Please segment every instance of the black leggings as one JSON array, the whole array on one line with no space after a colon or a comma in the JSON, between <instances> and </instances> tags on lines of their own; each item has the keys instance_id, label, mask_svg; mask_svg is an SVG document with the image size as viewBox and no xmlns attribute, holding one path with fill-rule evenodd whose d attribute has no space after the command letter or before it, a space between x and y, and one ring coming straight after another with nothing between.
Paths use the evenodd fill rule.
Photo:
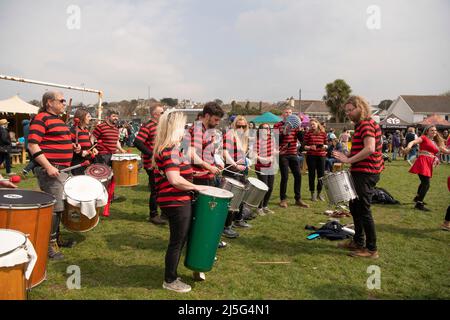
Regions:
<instances>
[{"instance_id":1,"label":"black leggings","mask_svg":"<svg viewBox=\"0 0 450 320\"><path fill-rule=\"evenodd\" d=\"M315 184L316 170L317 172L318 181L317 186L317 192L320 193L322 189L322 180L318 179L324 176L325 164L325 157L319 156L312 156L308 155L306 159L307 161L308 168L309 184L309 188L310 192L314 192L315 188Z\"/></svg>"},{"instance_id":2,"label":"black leggings","mask_svg":"<svg viewBox=\"0 0 450 320\"><path fill-rule=\"evenodd\" d=\"M170 239L165 258L165 282L170 283L177 279L177 270L182 250L187 240L192 217L192 208L191 204L187 204L179 207L171 207L161 208L162 213L169 219Z\"/></svg>"},{"instance_id":3,"label":"black leggings","mask_svg":"<svg viewBox=\"0 0 450 320\"><path fill-rule=\"evenodd\" d=\"M427 177L419 174L419 177L421 182L418 188L417 195L417 199L419 202L423 202L426 195L430 187L430 177Z\"/></svg>"},{"instance_id":4,"label":"black leggings","mask_svg":"<svg viewBox=\"0 0 450 320\"><path fill-rule=\"evenodd\" d=\"M270 198L273 190L274 180L275 175L265 175L257 173L257 175L258 179L265 183L267 185L269 189L267 193L265 195L263 200L259 206L259 208L267 207Z\"/></svg>"}]
</instances>

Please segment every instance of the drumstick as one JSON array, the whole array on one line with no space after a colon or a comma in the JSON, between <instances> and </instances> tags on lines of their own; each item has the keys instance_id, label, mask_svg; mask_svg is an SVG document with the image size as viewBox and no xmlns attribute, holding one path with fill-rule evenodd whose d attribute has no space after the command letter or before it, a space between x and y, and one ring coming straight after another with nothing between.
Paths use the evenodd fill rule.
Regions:
<instances>
[{"instance_id":1,"label":"drumstick","mask_svg":"<svg viewBox=\"0 0 450 320\"><path fill-rule=\"evenodd\" d=\"M71 108L72 102L72 98L70 98L69 103L67 109L66 124L68 124L70 119Z\"/></svg>"},{"instance_id":2,"label":"drumstick","mask_svg":"<svg viewBox=\"0 0 450 320\"><path fill-rule=\"evenodd\" d=\"M78 141L79 127L78 128L80 120L79 118L74 118L75 134L76 141L76 145L78 145Z\"/></svg>"},{"instance_id":3,"label":"drumstick","mask_svg":"<svg viewBox=\"0 0 450 320\"><path fill-rule=\"evenodd\" d=\"M86 166L90 164L91 163L88 160L84 161L84 162L77 165L66 168L59 171L60 172L64 172L71 171L71 170Z\"/></svg>"},{"instance_id":4,"label":"drumstick","mask_svg":"<svg viewBox=\"0 0 450 320\"><path fill-rule=\"evenodd\" d=\"M11 182L15 184L17 184L21 182L21 177L17 175L10 177L9 179L5 178L0 178L0 181L5 182L5 181L7 182Z\"/></svg>"}]
</instances>

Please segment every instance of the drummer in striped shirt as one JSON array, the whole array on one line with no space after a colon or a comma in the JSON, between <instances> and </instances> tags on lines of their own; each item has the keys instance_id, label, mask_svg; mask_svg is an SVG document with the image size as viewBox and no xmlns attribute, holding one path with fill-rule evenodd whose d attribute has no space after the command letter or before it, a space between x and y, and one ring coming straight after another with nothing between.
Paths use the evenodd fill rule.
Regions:
<instances>
[{"instance_id":1,"label":"drummer in striped shirt","mask_svg":"<svg viewBox=\"0 0 450 320\"><path fill-rule=\"evenodd\" d=\"M164 112L164 110L161 104L155 104L150 107L150 111L151 119L141 127L134 141L134 145L142 152L143 157L143 166L147 173L149 181L148 183L150 192L149 203L149 221L154 224L159 225L164 225L167 223L158 215L156 198L155 179L151 163L151 159L153 154L154 143L159 119Z\"/></svg>"},{"instance_id":2,"label":"drummer in striped shirt","mask_svg":"<svg viewBox=\"0 0 450 320\"><path fill-rule=\"evenodd\" d=\"M89 129L89 125L92 118L90 114L85 108L80 108L76 110L74 115L74 119L78 119L78 126L72 126L70 130L71 134L72 143L78 147L79 152L74 152L72 160L71 166L77 165L87 160L90 160L98 154L97 148L91 148L92 146ZM73 175L83 175L85 171L86 167L84 166L79 168L71 170Z\"/></svg>"},{"instance_id":3,"label":"drummer in striped shirt","mask_svg":"<svg viewBox=\"0 0 450 320\"><path fill-rule=\"evenodd\" d=\"M62 93L48 91L43 95L41 108L30 124L29 139L28 147L33 159L39 166L35 167L34 172L37 178L41 190L54 196L56 200L54 208L49 247L48 252L49 258L59 260L64 258L63 254L59 251L58 240L60 246L72 246L74 242L70 241L64 243L59 236L59 227L61 219L61 215L64 210L63 191L63 183L68 177L68 175L59 171L71 165L73 151L80 151L79 147L74 149L69 128L61 118L60 116L65 110L65 105L66 101Z\"/></svg>"},{"instance_id":4,"label":"drummer in striped shirt","mask_svg":"<svg viewBox=\"0 0 450 320\"><path fill-rule=\"evenodd\" d=\"M181 150L182 146L181 142L184 136L184 129L186 122L186 116L179 112L174 112L170 113L166 113L161 117L155 141L152 163L154 170L156 190L157 190L157 202L163 214L168 217L170 233L170 240L165 257L165 272L163 288L178 292L189 292L192 287L181 281L177 274L177 270L182 250L187 240L188 235L192 218L192 199L193 191L198 191L207 190L207 186L196 185L192 183L193 179L193 170L189 162L183 154Z\"/></svg>"},{"instance_id":5,"label":"drummer in striped shirt","mask_svg":"<svg viewBox=\"0 0 450 320\"><path fill-rule=\"evenodd\" d=\"M307 159L309 182L309 189L311 193L311 200L314 201L320 200L325 202L325 199L321 193L322 189L322 181L319 179L324 176L326 156L326 150L328 149L327 140L327 135L323 126L315 119L310 119L310 128L304 137L304 148L307 152ZM315 183L316 171L318 180L317 185L317 193L315 193Z\"/></svg>"},{"instance_id":6,"label":"drummer in striped shirt","mask_svg":"<svg viewBox=\"0 0 450 320\"><path fill-rule=\"evenodd\" d=\"M303 208L307 208L310 206L301 199L301 185L300 162L297 149L297 140L302 144L303 136L303 132L299 129L292 129L285 133L286 120L292 113L292 109L288 106L284 111L282 116L284 120L275 124L273 128L274 130L279 132L279 163L281 176L280 187L280 207L284 208L288 208L287 197L287 186L289 175L289 171L290 169L294 177L294 182L295 204L296 205Z\"/></svg>"},{"instance_id":7,"label":"drummer in striped shirt","mask_svg":"<svg viewBox=\"0 0 450 320\"><path fill-rule=\"evenodd\" d=\"M355 131L352 140L352 148L348 157L340 152L334 151L333 156L342 162L351 164L351 173L358 198L350 201L350 210L353 218L355 229L355 234L352 240L348 242L339 244L338 246L345 249L351 250L350 256L356 257L379 258L376 240L375 224L370 208L372 195L375 187L380 178L380 174L384 168L382 156L381 130L379 126L371 117L370 106L366 100L359 96L351 96L344 105L345 113L350 120L355 123Z\"/></svg>"},{"instance_id":8,"label":"drummer in striped shirt","mask_svg":"<svg viewBox=\"0 0 450 320\"><path fill-rule=\"evenodd\" d=\"M98 144L97 143L98 154L96 157L96 162L105 164L111 167L111 159L112 155L118 151L122 153L127 153L122 147L119 140L119 130L117 126L119 118L119 113L116 111L111 109L107 111L107 112L105 121L97 125L93 132L91 139L91 142L94 143L94 138L97 140Z\"/></svg>"}]
</instances>

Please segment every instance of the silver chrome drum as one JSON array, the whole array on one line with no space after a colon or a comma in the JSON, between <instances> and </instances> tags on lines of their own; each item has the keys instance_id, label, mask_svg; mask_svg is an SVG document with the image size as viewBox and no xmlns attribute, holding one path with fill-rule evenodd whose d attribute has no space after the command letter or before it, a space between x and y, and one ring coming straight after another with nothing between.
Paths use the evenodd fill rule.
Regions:
<instances>
[{"instance_id":1,"label":"silver chrome drum","mask_svg":"<svg viewBox=\"0 0 450 320\"><path fill-rule=\"evenodd\" d=\"M341 171L339 172L326 174L324 177L320 178L326 191L328 199L330 203L335 205L352 200L358 197L356 193L351 175L349 171Z\"/></svg>"},{"instance_id":2,"label":"silver chrome drum","mask_svg":"<svg viewBox=\"0 0 450 320\"><path fill-rule=\"evenodd\" d=\"M250 177L248 180L247 186L245 194L243 201L246 204L251 207L258 208L261 202L264 198L269 189L267 185L263 182L260 180L256 178Z\"/></svg>"},{"instance_id":3,"label":"silver chrome drum","mask_svg":"<svg viewBox=\"0 0 450 320\"><path fill-rule=\"evenodd\" d=\"M233 211L235 212L239 211L239 209L245 195L245 188L244 184L243 184L237 180L227 177L225 177L222 181L220 188L229 191L233 194L233 198L231 199L230 204L229 211Z\"/></svg>"}]
</instances>

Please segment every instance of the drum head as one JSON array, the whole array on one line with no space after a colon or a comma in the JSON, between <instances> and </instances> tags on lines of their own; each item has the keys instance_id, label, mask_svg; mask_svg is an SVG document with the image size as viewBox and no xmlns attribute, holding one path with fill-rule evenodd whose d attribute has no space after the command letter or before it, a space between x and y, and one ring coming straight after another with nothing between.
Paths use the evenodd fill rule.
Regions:
<instances>
[{"instance_id":1,"label":"drum head","mask_svg":"<svg viewBox=\"0 0 450 320\"><path fill-rule=\"evenodd\" d=\"M200 191L200 194L218 198L225 198L223 199L233 198L234 194L229 191L221 189L214 187L210 187L206 190Z\"/></svg>"},{"instance_id":2,"label":"drum head","mask_svg":"<svg viewBox=\"0 0 450 320\"><path fill-rule=\"evenodd\" d=\"M111 160L113 161L130 160L141 160L140 156L136 154L113 154Z\"/></svg>"},{"instance_id":3,"label":"drum head","mask_svg":"<svg viewBox=\"0 0 450 320\"><path fill-rule=\"evenodd\" d=\"M256 178L251 177L249 178L248 179L249 183L261 190L268 191L269 189L267 185L263 182L260 180Z\"/></svg>"},{"instance_id":4,"label":"drum head","mask_svg":"<svg viewBox=\"0 0 450 320\"><path fill-rule=\"evenodd\" d=\"M33 208L40 206L50 205L56 203L55 197L47 193L42 192L38 191L29 190L11 189L0 189L0 208L18 207Z\"/></svg>"},{"instance_id":5,"label":"drum head","mask_svg":"<svg viewBox=\"0 0 450 320\"><path fill-rule=\"evenodd\" d=\"M236 185L240 187L244 188L244 184L243 184L239 181L235 179L227 177L225 177L225 180L229 182L231 184Z\"/></svg>"},{"instance_id":6,"label":"drum head","mask_svg":"<svg viewBox=\"0 0 450 320\"><path fill-rule=\"evenodd\" d=\"M85 171L85 174L99 180L106 180L110 178L112 174L112 171L110 167L104 164L92 164L94 165L90 165Z\"/></svg>"},{"instance_id":7,"label":"drum head","mask_svg":"<svg viewBox=\"0 0 450 320\"><path fill-rule=\"evenodd\" d=\"M71 199L81 202L86 202L95 200L101 198L104 192L104 187L102 183L96 179L92 177L88 176L75 176L70 178L65 182L64 187L64 194Z\"/></svg>"},{"instance_id":8,"label":"drum head","mask_svg":"<svg viewBox=\"0 0 450 320\"><path fill-rule=\"evenodd\" d=\"M0 229L0 256L5 255L15 250L20 247L20 246L25 245L27 240L25 235L22 233L18 231L6 229Z\"/></svg>"}]
</instances>

